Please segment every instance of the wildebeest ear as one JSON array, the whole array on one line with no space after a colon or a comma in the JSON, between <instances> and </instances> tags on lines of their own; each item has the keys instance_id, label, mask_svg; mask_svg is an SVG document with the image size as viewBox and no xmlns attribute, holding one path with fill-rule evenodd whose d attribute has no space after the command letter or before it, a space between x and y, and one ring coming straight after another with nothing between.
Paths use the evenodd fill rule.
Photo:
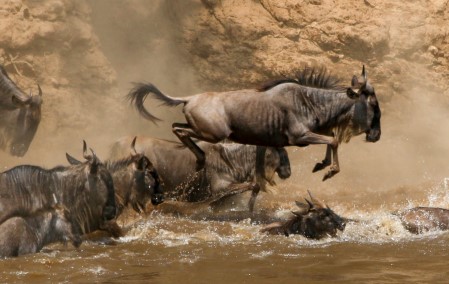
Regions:
<instances>
[{"instance_id":1,"label":"wildebeest ear","mask_svg":"<svg viewBox=\"0 0 449 284\"><path fill-rule=\"evenodd\" d=\"M354 99L359 97L359 94L352 89L353 88L348 88L347 90L347 94L349 98Z\"/></svg>"},{"instance_id":2,"label":"wildebeest ear","mask_svg":"<svg viewBox=\"0 0 449 284\"><path fill-rule=\"evenodd\" d=\"M66 154L66 158L69 163L69 164L74 165L78 165L82 163L80 161L76 159L72 156L67 153Z\"/></svg>"},{"instance_id":3,"label":"wildebeest ear","mask_svg":"<svg viewBox=\"0 0 449 284\"><path fill-rule=\"evenodd\" d=\"M354 75L352 78L351 82L351 86L354 87L359 87L359 82L357 76Z\"/></svg>"},{"instance_id":4,"label":"wildebeest ear","mask_svg":"<svg viewBox=\"0 0 449 284\"><path fill-rule=\"evenodd\" d=\"M28 99L23 100L18 97L14 95L11 99L13 104L16 106L23 106L29 104L31 101L31 97L26 98Z\"/></svg>"},{"instance_id":5,"label":"wildebeest ear","mask_svg":"<svg viewBox=\"0 0 449 284\"><path fill-rule=\"evenodd\" d=\"M308 210L310 207L310 205L297 201L295 201L295 205L296 204L298 208L302 209L304 208Z\"/></svg>"},{"instance_id":6,"label":"wildebeest ear","mask_svg":"<svg viewBox=\"0 0 449 284\"><path fill-rule=\"evenodd\" d=\"M295 211L292 211L293 214L297 216L301 216L307 214L311 208L310 203L309 205L298 201L295 201L296 205L298 206L299 210Z\"/></svg>"}]
</instances>

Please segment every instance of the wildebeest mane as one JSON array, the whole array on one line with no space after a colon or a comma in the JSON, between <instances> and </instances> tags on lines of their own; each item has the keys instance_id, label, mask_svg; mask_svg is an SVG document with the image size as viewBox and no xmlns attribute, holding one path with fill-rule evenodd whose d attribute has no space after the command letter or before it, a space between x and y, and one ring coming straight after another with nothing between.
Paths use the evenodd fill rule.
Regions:
<instances>
[{"instance_id":1,"label":"wildebeest mane","mask_svg":"<svg viewBox=\"0 0 449 284\"><path fill-rule=\"evenodd\" d=\"M23 187L18 190L27 190L27 184L39 185L42 189L50 191L50 185L53 181L53 177L50 171L46 169L37 166L27 165L22 165L13 168L9 170L2 173L1 180L4 181L7 187L12 187L12 185L23 185ZM24 180L28 181L26 183L20 182Z\"/></svg>"},{"instance_id":2,"label":"wildebeest mane","mask_svg":"<svg viewBox=\"0 0 449 284\"><path fill-rule=\"evenodd\" d=\"M118 160L110 161L112 160L107 161L105 165L107 169L111 172L115 172L122 169L127 167L127 166L133 162L133 156L129 156Z\"/></svg>"},{"instance_id":3,"label":"wildebeest mane","mask_svg":"<svg viewBox=\"0 0 449 284\"><path fill-rule=\"evenodd\" d=\"M38 208L50 209L55 203L51 196L55 195L59 201L66 205L71 213L71 221L77 226L77 230L81 230L84 233L90 229L92 217L92 211L90 204L90 196L84 194L84 186L86 179L84 175L85 165L81 164L67 167L59 166L51 169L47 169L31 165L20 165L2 173L0 177L0 182L7 188L15 188L15 191L11 192L18 200L23 200L22 203L34 204L33 207ZM12 214L16 216L26 216L33 212L19 210ZM57 177L60 174L64 175L64 181ZM34 187L28 187L31 183Z\"/></svg>"},{"instance_id":4,"label":"wildebeest mane","mask_svg":"<svg viewBox=\"0 0 449 284\"><path fill-rule=\"evenodd\" d=\"M285 75L281 78L277 79L267 82L256 90L260 92L266 91L278 85L286 83L293 83L298 84L304 86L322 89L335 90L340 91L346 88L340 85L340 79L328 73L326 68L322 68L318 69L314 68L302 68L304 69L294 72L293 78Z\"/></svg>"}]
</instances>

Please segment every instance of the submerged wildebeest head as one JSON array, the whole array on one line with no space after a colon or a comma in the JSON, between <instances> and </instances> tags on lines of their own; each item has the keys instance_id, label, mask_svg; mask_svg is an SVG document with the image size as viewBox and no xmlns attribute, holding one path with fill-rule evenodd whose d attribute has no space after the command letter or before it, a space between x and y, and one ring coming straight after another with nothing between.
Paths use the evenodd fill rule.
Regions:
<instances>
[{"instance_id":1,"label":"submerged wildebeest head","mask_svg":"<svg viewBox=\"0 0 449 284\"><path fill-rule=\"evenodd\" d=\"M4 149L14 156L24 156L27 151L36 132L41 119L42 91L38 84L39 95L33 96L31 92L27 95L10 79L4 68L0 64L0 149Z\"/></svg>"},{"instance_id":2,"label":"submerged wildebeest head","mask_svg":"<svg viewBox=\"0 0 449 284\"><path fill-rule=\"evenodd\" d=\"M362 79L359 79L354 75L351 82L352 88L358 88L357 92L350 88L347 89L348 96L357 100L354 110L353 122L361 131L366 133L366 141L371 142L376 142L380 139L381 133L381 127L380 123L381 113L378 101L373 86L368 82L365 70L363 66L362 75Z\"/></svg>"},{"instance_id":3,"label":"submerged wildebeest head","mask_svg":"<svg viewBox=\"0 0 449 284\"><path fill-rule=\"evenodd\" d=\"M116 193L116 197L119 208L119 215L129 202L134 210L139 213L143 212L146 204L150 199L153 205L161 204L164 200L163 189L158 174L150 160L144 155L139 153L135 150L136 136L131 143L131 152L128 156L118 160L108 161L105 164L112 176ZM76 165L82 163L66 153L67 159L71 165Z\"/></svg>"},{"instance_id":4,"label":"submerged wildebeest head","mask_svg":"<svg viewBox=\"0 0 449 284\"><path fill-rule=\"evenodd\" d=\"M271 234L283 234L287 236L291 234L299 234L312 239L320 239L328 236L335 237L337 234L337 230L343 231L346 225L344 219L338 215L331 209L320 201L314 198L309 191L310 200L306 199L307 204L299 202L296 203L300 210L292 212L295 215L291 219L283 223L279 222L273 223L263 228L260 232L267 232Z\"/></svg>"}]
</instances>

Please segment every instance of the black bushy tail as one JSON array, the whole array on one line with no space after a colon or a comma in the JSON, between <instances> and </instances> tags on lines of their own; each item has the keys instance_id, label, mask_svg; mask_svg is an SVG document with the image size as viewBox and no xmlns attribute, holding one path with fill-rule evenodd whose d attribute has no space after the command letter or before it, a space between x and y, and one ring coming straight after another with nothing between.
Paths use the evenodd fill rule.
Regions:
<instances>
[{"instance_id":1,"label":"black bushy tail","mask_svg":"<svg viewBox=\"0 0 449 284\"><path fill-rule=\"evenodd\" d=\"M126 98L137 110L142 117L155 123L162 120L149 113L144 106L144 102L147 96L150 95L155 99L162 101L163 105L170 106L176 106L182 103L188 102L187 100L178 98L173 98L169 96L165 95L156 87L150 83L136 83L133 89L131 89Z\"/></svg>"}]
</instances>

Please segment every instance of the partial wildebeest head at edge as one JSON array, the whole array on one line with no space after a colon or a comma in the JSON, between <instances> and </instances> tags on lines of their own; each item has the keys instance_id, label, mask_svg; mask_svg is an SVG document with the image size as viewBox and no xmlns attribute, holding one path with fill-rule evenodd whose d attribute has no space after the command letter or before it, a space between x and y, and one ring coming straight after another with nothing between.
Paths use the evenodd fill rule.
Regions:
<instances>
[{"instance_id":1,"label":"partial wildebeest head at edge","mask_svg":"<svg viewBox=\"0 0 449 284\"><path fill-rule=\"evenodd\" d=\"M163 188L162 187L159 176L155 168L149 159L145 155L138 153L135 148L135 145L137 137L135 137L132 142L131 147L132 151L131 158L133 160L134 176L134 182L133 186L136 188L131 191L130 201L135 211L142 212L148 200L151 199L151 204L156 205L161 204L164 200Z\"/></svg>"},{"instance_id":2,"label":"partial wildebeest head at edge","mask_svg":"<svg viewBox=\"0 0 449 284\"><path fill-rule=\"evenodd\" d=\"M268 232L271 234L283 234L287 236L291 234L299 234L312 239L321 239L327 236L336 237L338 230L343 231L346 225L345 220L334 212L334 211L320 201L314 198L309 191L310 199L311 200L305 199L306 203L296 202L296 204L300 210L292 212L295 216L283 223L277 222L269 225L262 229L261 232Z\"/></svg>"},{"instance_id":3,"label":"partial wildebeest head at edge","mask_svg":"<svg viewBox=\"0 0 449 284\"><path fill-rule=\"evenodd\" d=\"M348 96L357 100L354 111L354 122L361 132L366 132L366 141L371 142L376 142L380 139L381 133L381 123L380 125L381 112L377 98L373 86L368 82L364 66L363 65L362 74L362 78L358 80L357 76L353 76L351 83L353 88L358 88L357 92L350 88L347 89Z\"/></svg>"},{"instance_id":4,"label":"partial wildebeest head at edge","mask_svg":"<svg viewBox=\"0 0 449 284\"><path fill-rule=\"evenodd\" d=\"M87 154L87 146L85 141L83 141L83 155L86 161L81 163L66 153L66 156L69 162L74 162L70 159L77 161L71 164L85 167L85 171L88 176L88 184L89 190L94 191L99 191L99 196L105 196L106 198L105 203L99 202L98 204L104 204L102 211L102 215L103 221L107 221L111 220L115 218L117 214L117 208L115 200L115 190L113 181L112 177L110 173L106 167L98 158L95 154L90 148L92 155ZM91 200L97 205L96 200Z\"/></svg>"},{"instance_id":5,"label":"partial wildebeest head at edge","mask_svg":"<svg viewBox=\"0 0 449 284\"><path fill-rule=\"evenodd\" d=\"M25 155L34 137L41 119L42 91L38 84L38 95L33 96L31 92L27 95L10 79L3 66L0 66L0 114L1 118L0 123L0 147L8 151L11 155L21 157Z\"/></svg>"}]
</instances>

